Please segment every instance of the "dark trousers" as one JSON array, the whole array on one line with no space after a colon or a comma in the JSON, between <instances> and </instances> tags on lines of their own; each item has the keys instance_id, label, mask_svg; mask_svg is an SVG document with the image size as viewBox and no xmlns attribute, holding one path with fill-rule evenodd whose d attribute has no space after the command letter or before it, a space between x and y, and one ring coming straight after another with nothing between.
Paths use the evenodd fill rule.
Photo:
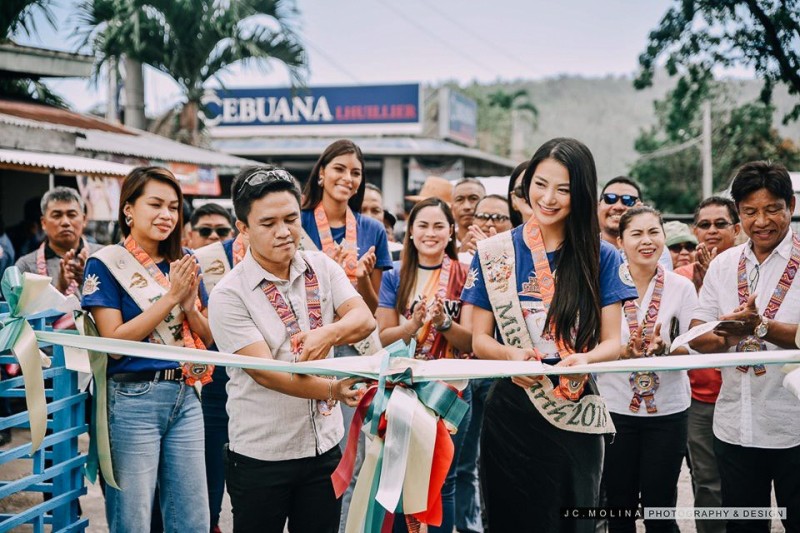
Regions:
<instances>
[{"instance_id":1,"label":"dark trousers","mask_svg":"<svg viewBox=\"0 0 800 533\"><path fill-rule=\"evenodd\" d=\"M800 446L784 449L772 449L745 447L726 443L714 437L714 445L721 481L723 507L762 507L766 508L771 506L771 487L774 482L776 498L778 507L786 507L787 520L782 521L786 531L791 533L800 532ZM727 524L727 533L744 532L770 532L770 520L730 520Z\"/></svg>"},{"instance_id":2,"label":"dark trousers","mask_svg":"<svg viewBox=\"0 0 800 533\"><path fill-rule=\"evenodd\" d=\"M493 533L532 533L536 532L593 533L594 520L563 520L561 513L564 507L597 507L603 452L603 436L565 431L552 425L539 414L524 390L507 379L498 379L490 391L486 402L480 446L480 464L481 490L484 496L488 518L488 530Z\"/></svg>"},{"instance_id":3,"label":"dark trousers","mask_svg":"<svg viewBox=\"0 0 800 533\"><path fill-rule=\"evenodd\" d=\"M283 461L263 461L244 456L230 451L226 452L226 479L232 504L235 533L282 533L288 518L288 530L292 533L334 533L338 531L341 508L341 501L335 497L331 477L341 458L340 448L336 446L329 451L319 456Z\"/></svg>"},{"instance_id":4,"label":"dark trousers","mask_svg":"<svg viewBox=\"0 0 800 533\"><path fill-rule=\"evenodd\" d=\"M603 477L608 507L636 508L641 501L642 507L674 507L677 500L677 487L682 463L686 450L688 419L688 411L674 414L648 417L623 415L610 413L617 432L613 440L606 448ZM636 532L635 518L623 519L609 519L609 532ZM662 531L679 531L675 520L647 520L645 524L647 532Z\"/></svg>"},{"instance_id":5,"label":"dark trousers","mask_svg":"<svg viewBox=\"0 0 800 533\"><path fill-rule=\"evenodd\" d=\"M224 367L215 367L212 382L203 387L202 402L205 436L205 458L206 474L208 485L209 505L212 527L218 524L224 492L225 483L224 472L224 446L228 441L228 416L226 410L227 395L225 388L228 378Z\"/></svg>"}]
</instances>

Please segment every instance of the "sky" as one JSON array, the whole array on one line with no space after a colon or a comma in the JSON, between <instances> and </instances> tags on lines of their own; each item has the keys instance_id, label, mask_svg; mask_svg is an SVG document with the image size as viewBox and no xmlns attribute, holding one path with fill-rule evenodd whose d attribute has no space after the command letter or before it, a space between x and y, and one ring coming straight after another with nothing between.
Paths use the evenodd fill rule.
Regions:
<instances>
[{"instance_id":1,"label":"sky","mask_svg":"<svg viewBox=\"0 0 800 533\"><path fill-rule=\"evenodd\" d=\"M593 77L633 74L637 68L637 58L646 45L648 35L674 0L568 0L496 0L492 1L446 0L297 0L298 16L293 20L309 54L309 85L343 85L411 82L432 83L453 80L460 82L547 78L565 74ZM54 11L58 25L54 32L43 20L38 20L39 38L16 37L18 43L76 51L79 43L75 36L77 0L55 0L60 4ZM78 110L85 111L105 99L105 82L77 79L49 81L50 86ZM290 78L280 64L271 64L269 73L252 66L233 68L222 77L227 87L286 87ZM145 74L146 108L148 115L153 115L175 104L180 98L178 87L165 75L147 67Z\"/></svg>"}]
</instances>

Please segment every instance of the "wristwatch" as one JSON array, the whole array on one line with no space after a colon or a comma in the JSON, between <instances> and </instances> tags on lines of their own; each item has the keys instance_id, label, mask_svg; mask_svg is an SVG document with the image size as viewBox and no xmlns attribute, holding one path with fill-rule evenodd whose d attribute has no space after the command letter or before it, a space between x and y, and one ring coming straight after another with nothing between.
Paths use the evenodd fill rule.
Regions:
<instances>
[{"instance_id":1,"label":"wristwatch","mask_svg":"<svg viewBox=\"0 0 800 533\"><path fill-rule=\"evenodd\" d=\"M761 316L761 321L755 328L754 333L756 337L762 339L768 334L769 324L769 320L765 317Z\"/></svg>"},{"instance_id":2,"label":"wristwatch","mask_svg":"<svg viewBox=\"0 0 800 533\"><path fill-rule=\"evenodd\" d=\"M444 332L450 329L452 325L452 319L449 314L444 316L446 317L445 318L443 322L438 326L434 326L436 330L440 332Z\"/></svg>"}]
</instances>

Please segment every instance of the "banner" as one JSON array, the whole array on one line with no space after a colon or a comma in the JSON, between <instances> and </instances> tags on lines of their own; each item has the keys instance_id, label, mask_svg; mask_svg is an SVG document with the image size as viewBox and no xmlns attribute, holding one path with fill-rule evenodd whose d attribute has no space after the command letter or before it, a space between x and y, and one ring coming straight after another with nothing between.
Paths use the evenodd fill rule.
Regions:
<instances>
[{"instance_id":1,"label":"banner","mask_svg":"<svg viewBox=\"0 0 800 533\"><path fill-rule=\"evenodd\" d=\"M185 163L178 163L170 162L166 166L175 175L179 182L183 193L187 195L218 196L221 194L221 188L216 170L209 167L201 167L197 165Z\"/></svg>"},{"instance_id":2,"label":"banner","mask_svg":"<svg viewBox=\"0 0 800 533\"><path fill-rule=\"evenodd\" d=\"M444 164L435 166L429 166L422 163L415 157L409 157L408 186L409 191L418 191L429 176L434 176L441 177L454 183L464 177L464 163L463 159L456 159Z\"/></svg>"},{"instance_id":3,"label":"banner","mask_svg":"<svg viewBox=\"0 0 800 533\"><path fill-rule=\"evenodd\" d=\"M210 127L212 136L221 137L252 135L274 136L291 135L420 134L423 128L420 84L399 85L343 86L336 87L268 88L217 89L207 92L203 100L203 111L206 125Z\"/></svg>"}]
</instances>

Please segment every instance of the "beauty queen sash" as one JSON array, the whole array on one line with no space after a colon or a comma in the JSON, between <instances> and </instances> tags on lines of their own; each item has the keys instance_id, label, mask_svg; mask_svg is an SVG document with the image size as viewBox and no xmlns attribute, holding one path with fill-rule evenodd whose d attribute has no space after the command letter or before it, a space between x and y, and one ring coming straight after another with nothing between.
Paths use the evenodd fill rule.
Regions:
<instances>
[{"instance_id":1,"label":"beauty queen sash","mask_svg":"<svg viewBox=\"0 0 800 533\"><path fill-rule=\"evenodd\" d=\"M153 260L129 235L124 242L124 247L115 245L104 247L93 255L104 263L123 289L128 293L140 309L145 310L166 294L170 287L169 280L158 268ZM203 342L191 329L183 311L180 306L176 306L172 310L150 335L149 341L153 343L181 347L205 349ZM210 381L215 366L189 363L181 363L186 383L198 390ZM194 303L199 308L201 304L198 297Z\"/></svg>"},{"instance_id":2,"label":"beauty queen sash","mask_svg":"<svg viewBox=\"0 0 800 533\"><path fill-rule=\"evenodd\" d=\"M229 264L222 242L217 242L201 247L194 251L195 256L200 264L203 275L203 281L209 294L219 281L235 266L242 260L246 252L246 248L243 242L243 238L240 233L233 242L233 265Z\"/></svg>"},{"instance_id":3,"label":"beauty queen sash","mask_svg":"<svg viewBox=\"0 0 800 533\"><path fill-rule=\"evenodd\" d=\"M344 255L343 267L347 276L351 283L355 284L357 280L356 276L358 261L357 232L357 225L355 216L349 206L346 211L345 233L345 237L342 243ZM327 216L321 203L314 210L314 218L319 233L322 251L332 259L336 250L336 244L333 239L330 225Z\"/></svg>"},{"instance_id":4,"label":"beauty queen sash","mask_svg":"<svg viewBox=\"0 0 800 533\"><path fill-rule=\"evenodd\" d=\"M438 273L432 275L423 293L429 303L436 297L442 300L459 300L466 277L464 267L457 261L453 261L446 254ZM448 342L443 334L434 328L431 321L427 321L420 330L417 336L417 351L415 357L426 360L458 357L458 352ZM411 308L404 313L406 320L411 318ZM459 317L450 315L453 321L457 322Z\"/></svg>"},{"instance_id":5,"label":"beauty queen sash","mask_svg":"<svg viewBox=\"0 0 800 533\"><path fill-rule=\"evenodd\" d=\"M763 317L770 320L774 319L791 285L800 265L800 239L794 234L791 256L777 285L774 290L766 308L763 313ZM739 304L745 305L750 295L746 267L745 250L742 250L737 271ZM766 350L766 343L754 335L750 335L738 343L737 352L761 351ZM766 365L760 364L753 366L756 377L766 374ZM750 366L738 366L737 370L747 374Z\"/></svg>"},{"instance_id":6,"label":"beauty queen sash","mask_svg":"<svg viewBox=\"0 0 800 533\"><path fill-rule=\"evenodd\" d=\"M380 351L383 347L380 341L379 333L377 327L368 337L352 345L360 355L373 355ZM301 236L300 250L307 251L320 251L306 231L304 229ZM319 226L319 222L317 222L318 226L318 231L322 240L322 230ZM354 285L354 281L348 275L348 280L349 278ZM353 214L348 208L348 215ZM345 243L347 240L347 228L346 230ZM333 252L325 254L330 257ZM330 228L328 224L328 232L330 235ZM320 204L317 209L322 209ZM315 211L315 221L317 216ZM325 220L327 225L327 216ZM355 225L353 229L355 232Z\"/></svg>"},{"instance_id":7,"label":"beauty queen sash","mask_svg":"<svg viewBox=\"0 0 800 533\"><path fill-rule=\"evenodd\" d=\"M478 242L478 254L489 298L498 328L505 344L522 349L534 349L534 343L526 324L517 290L517 282L514 264L515 253L511 232L505 232ZM614 433L615 429L605 404L590 379L589 392L575 402L556 394L554 386L548 377L543 376L530 388L526 390L530 400L541 415L554 426L567 431L595 434Z\"/></svg>"},{"instance_id":8,"label":"beauty queen sash","mask_svg":"<svg viewBox=\"0 0 800 533\"><path fill-rule=\"evenodd\" d=\"M656 372L632 372L629 376L629 380L633 394L629 407L632 412L638 412L643 400L648 413L656 413L655 394L659 386L659 378ZM642 323L642 333L645 351L654 339L655 325L659 312L662 298L665 274L662 266L658 265L656 274L654 287L647 311ZM636 303L632 300L628 300L622 306L631 336L635 333L639 327L637 316Z\"/></svg>"},{"instance_id":9,"label":"beauty queen sash","mask_svg":"<svg viewBox=\"0 0 800 533\"><path fill-rule=\"evenodd\" d=\"M285 300L274 282L265 279L261 282L260 286L270 304L283 322L290 340L290 348L296 362L303 348L299 341L301 330L295 311ZM310 330L316 329L323 326L319 281L310 264L306 261L306 269L304 276ZM317 400L317 407L321 414L327 416L331 414L335 403L322 400Z\"/></svg>"}]
</instances>

